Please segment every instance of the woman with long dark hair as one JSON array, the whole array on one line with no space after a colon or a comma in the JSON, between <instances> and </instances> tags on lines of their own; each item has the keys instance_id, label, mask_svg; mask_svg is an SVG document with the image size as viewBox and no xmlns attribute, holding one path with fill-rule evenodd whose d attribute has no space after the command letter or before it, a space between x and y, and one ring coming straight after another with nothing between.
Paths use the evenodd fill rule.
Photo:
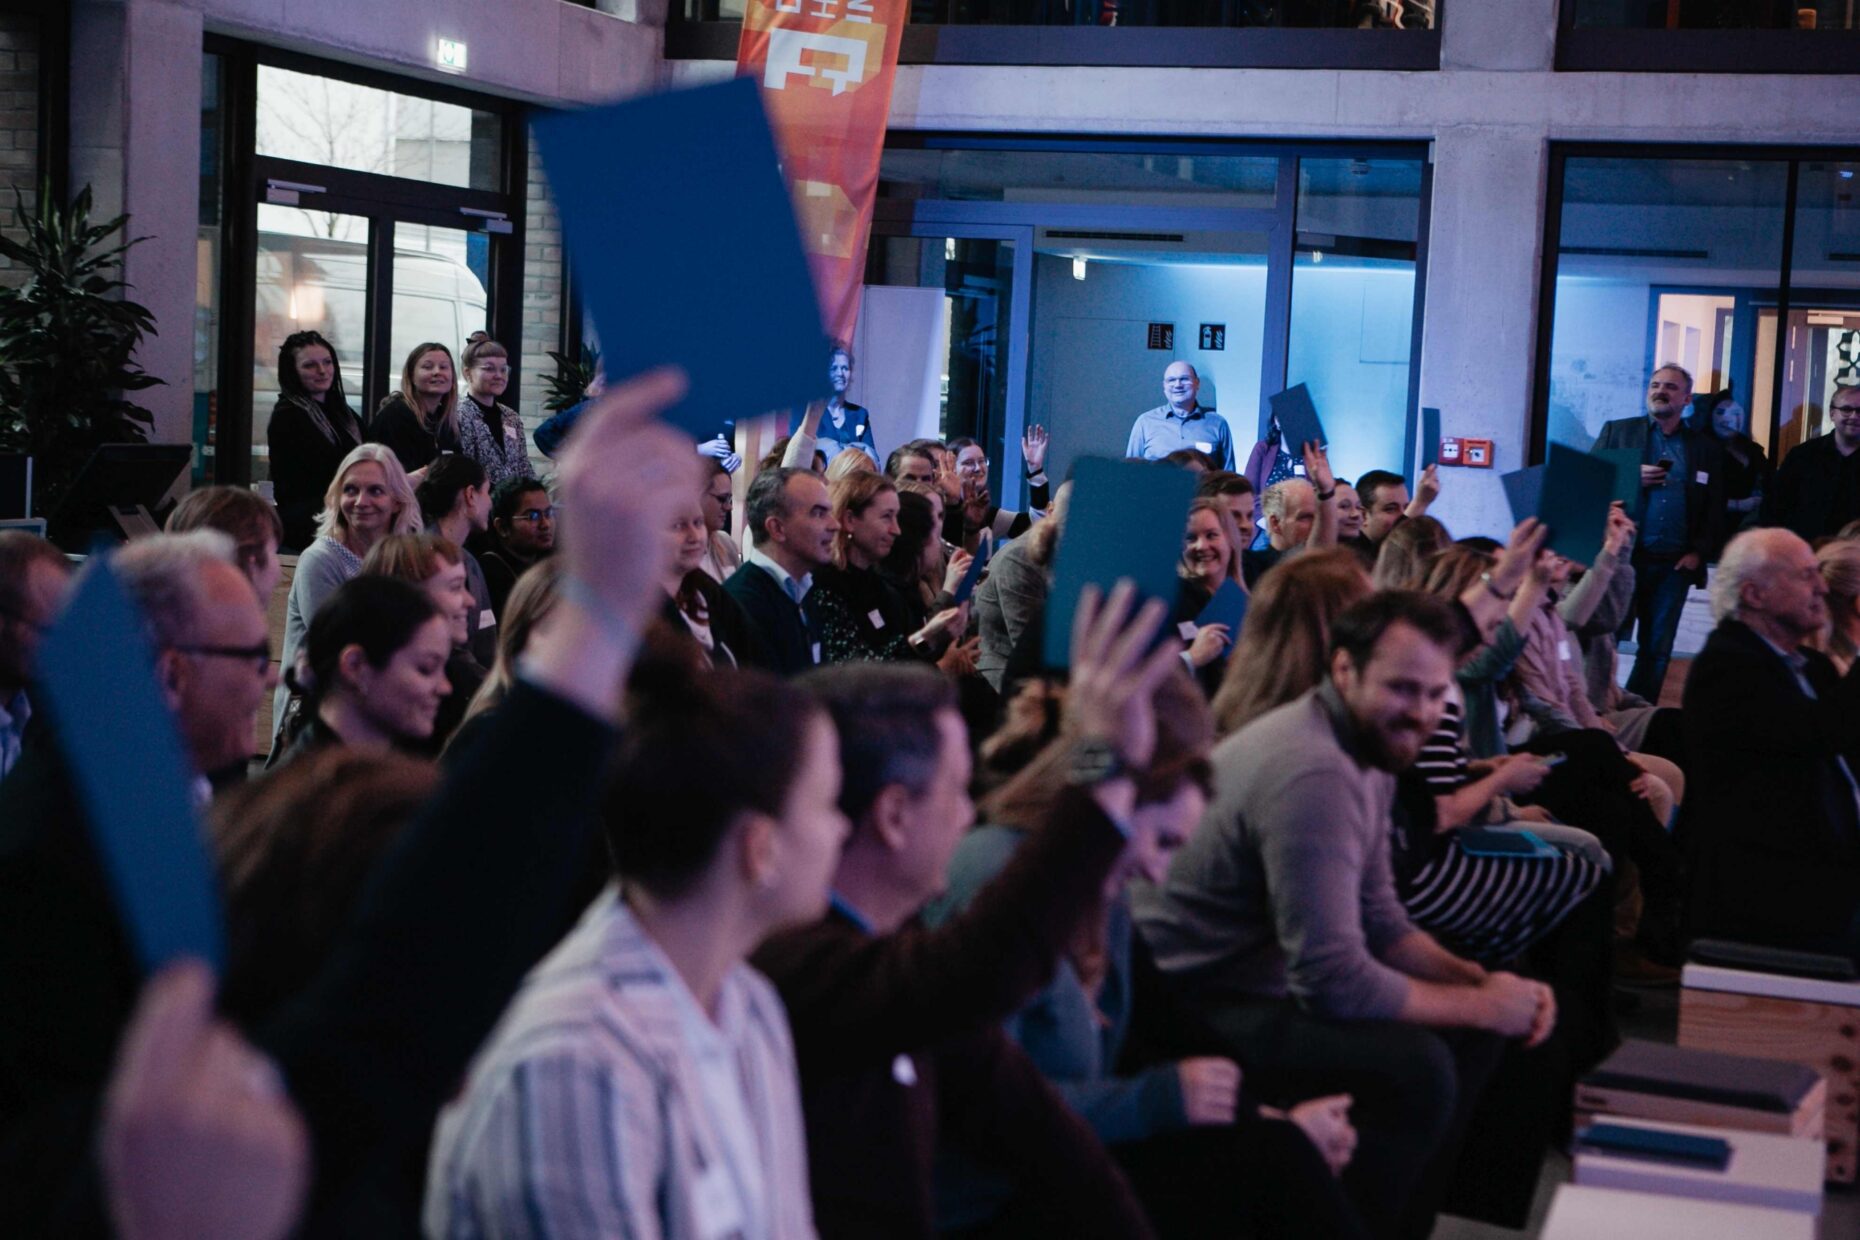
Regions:
<instances>
[{"instance_id":1,"label":"woman with long dark hair","mask_svg":"<svg viewBox=\"0 0 1860 1240\"><path fill-rule=\"evenodd\" d=\"M277 371L280 392L267 428L270 479L283 528L282 550L296 551L308 546L316 534L315 524L328 485L348 453L363 442L363 428L347 402L335 348L318 331L301 331L288 336L280 346Z\"/></svg>"}]
</instances>

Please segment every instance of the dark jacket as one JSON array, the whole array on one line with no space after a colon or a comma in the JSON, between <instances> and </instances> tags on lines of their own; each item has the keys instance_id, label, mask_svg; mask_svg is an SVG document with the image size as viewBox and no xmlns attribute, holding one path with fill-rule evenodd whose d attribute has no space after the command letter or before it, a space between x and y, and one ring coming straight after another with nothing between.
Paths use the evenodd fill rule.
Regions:
<instances>
[{"instance_id":1,"label":"dark jacket","mask_svg":"<svg viewBox=\"0 0 1860 1240\"><path fill-rule=\"evenodd\" d=\"M479 561L493 614L501 625L509 597L517 581L536 561L524 562L494 539L480 557Z\"/></svg>"},{"instance_id":2,"label":"dark jacket","mask_svg":"<svg viewBox=\"0 0 1860 1240\"><path fill-rule=\"evenodd\" d=\"M740 607L756 637L756 643L768 669L784 675L794 675L816 666L815 651L821 640L819 625L809 608L797 606L770 573L753 563L745 562L724 584L724 588Z\"/></svg>"},{"instance_id":3,"label":"dark jacket","mask_svg":"<svg viewBox=\"0 0 1860 1240\"><path fill-rule=\"evenodd\" d=\"M361 443L361 427L350 411L348 423L331 422L337 438L327 439L313 422L310 412L293 400L280 395L267 428L269 475L273 485L273 497L285 530L280 550L300 551L315 538L315 518L322 509L326 492L346 455Z\"/></svg>"},{"instance_id":4,"label":"dark jacket","mask_svg":"<svg viewBox=\"0 0 1860 1240\"><path fill-rule=\"evenodd\" d=\"M301 1236L401 1235L416 1231L419 1205L405 1178L443 1102L455 1092L469 1061L527 972L558 939L598 828L599 774L614 743L614 730L553 695L520 682L367 881L347 926L313 983L247 1033L278 1064L311 1134L315 1177ZM140 980L63 767L39 755L29 781L0 783L0 1012L0 1235L69 1237L107 1234L93 1155L97 1104Z\"/></svg>"},{"instance_id":5,"label":"dark jacket","mask_svg":"<svg viewBox=\"0 0 1860 1240\"><path fill-rule=\"evenodd\" d=\"M713 667L766 667L767 656L747 617L731 595L701 570L694 570L685 577L685 586L696 590L701 597L713 639L729 652L726 657L721 650L712 655ZM695 642L674 598L668 594L660 611L661 617L672 631Z\"/></svg>"},{"instance_id":6,"label":"dark jacket","mask_svg":"<svg viewBox=\"0 0 1860 1240\"><path fill-rule=\"evenodd\" d=\"M913 624L913 612L903 592L875 570L826 566L814 573L814 587L807 600L810 613L815 617L821 633L823 663L858 661L912 661L921 657L907 642L920 625Z\"/></svg>"},{"instance_id":7,"label":"dark jacket","mask_svg":"<svg viewBox=\"0 0 1860 1240\"><path fill-rule=\"evenodd\" d=\"M1840 678L1826 656L1807 650L1805 673L1817 696L1805 695L1785 662L1765 640L1741 622L1728 618L1716 627L1689 671L1682 704L1689 771L1684 828L1693 868L1692 921L1696 934L1812 949L1853 951L1860 908L1860 816L1853 789L1836 764L1841 755L1859 775L1860 677Z\"/></svg>"},{"instance_id":8,"label":"dark jacket","mask_svg":"<svg viewBox=\"0 0 1860 1240\"><path fill-rule=\"evenodd\" d=\"M1715 560L1724 540L1725 486L1722 448L1716 439L1681 422L1677 432L1685 442L1688 474L1685 487L1688 550L1699 557L1699 567L1691 577L1692 584L1703 588L1707 583L1707 564ZM1630 450L1641 453L1644 465L1657 463L1646 458L1651 418L1645 414L1606 422L1595 444L1595 449ZM1639 522L1645 515L1644 494L1631 515Z\"/></svg>"},{"instance_id":9,"label":"dark jacket","mask_svg":"<svg viewBox=\"0 0 1860 1240\"><path fill-rule=\"evenodd\" d=\"M456 452L461 449L457 433L442 426L436 433L427 431L423 416L397 393L387 398L370 421L366 434L368 441L381 443L393 451L405 471L411 473L428 465L442 452Z\"/></svg>"},{"instance_id":10,"label":"dark jacket","mask_svg":"<svg viewBox=\"0 0 1860 1240\"><path fill-rule=\"evenodd\" d=\"M1070 1110L998 1026L1046 984L1079 919L1098 907L1103 883L1125 844L1124 835L1083 792L1070 792L1054 806L1051 818L963 914L935 932L913 927L875 938L841 913L767 940L751 961L775 983L788 1007L801 1076L816 1222L823 1237L930 1237L935 1231L933 1168L940 1136L964 1149L983 1165L1006 1170L1061 1218L1067 1236L1145 1236L1150 1231L1123 1178L1087 1126Z\"/></svg>"},{"instance_id":11,"label":"dark jacket","mask_svg":"<svg viewBox=\"0 0 1860 1240\"><path fill-rule=\"evenodd\" d=\"M1761 524L1788 528L1810 543L1819 538L1835 535L1846 524L1860 518L1860 451L1851 456L1842 456L1831 433L1804 441L1788 453L1782 460L1764 497L1761 513Z\"/></svg>"}]
</instances>

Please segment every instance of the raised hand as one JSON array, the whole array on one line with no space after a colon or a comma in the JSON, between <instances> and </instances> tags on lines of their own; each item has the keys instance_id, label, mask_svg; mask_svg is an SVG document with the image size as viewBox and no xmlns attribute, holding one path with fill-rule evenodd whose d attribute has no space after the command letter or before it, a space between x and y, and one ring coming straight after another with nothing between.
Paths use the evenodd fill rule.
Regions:
<instances>
[{"instance_id":1,"label":"raised hand","mask_svg":"<svg viewBox=\"0 0 1860 1240\"><path fill-rule=\"evenodd\" d=\"M270 1063L229 1026L213 1019L213 976L203 964L186 962L167 968L147 983L124 1037L104 1104L99 1150L111 1215L118 1235L129 1240L190 1240L195 1237L268 1240L287 1234L294 1225L309 1182L310 1160L307 1132Z\"/></svg>"},{"instance_id":2,"label":"raised hand","mask_svg":"<svg viewBox=\"0 0 1860 1240\"><path fill-rule=\"evenodd\" d=\"M1082 590L1073 622L1071 673L1064 720L1066 730L1076 737L1104 740L1113 746L1127 766L1141 769L1149 764L1157 741L1153 696L1156 685L1176 668L1179 643L1163 642L1153 651L1148 647L1167 611L1161 600L1152 599L1133 609L1137 591L1126 579L1118 582L1106 599L1094 585Z\"/></svg>"},{"instance_id":3,"label":"raised hand","mask_svg":"<svg viewBox=\"0 0 1860 1240\"><path fill-rule=\"evenodd\" d=\"M1328 493L1334 490L1335 480L1330 467L1325 446L1313 443L1307 443L1302 446L1307 479L1320 494Z\"/></svg>"},{"instance_id":4,"label":"raised hand","mask_svg":"<svg viewBox=\"0 0 1860 1240\"><path fill-rule=\"evenodd\" d=\"M945 574L943 588L945 593L953 594L960 585L974 558L972 553L958 549L950 558Z\"/></svg>"},{"instance_id":5,"label":"raised hand","mask_svg":"<svg viewBox=\"0 0 1860 1240\"><path fill-rule=\"evenodd\" d=\"M1494 588L1504 595L1512 594L1531 571L1548 535L1548 529L1534 518L1527 518L1515 527L1506 546L1501 550L1491 574Z\"/></svg>"},{"instance_id":6,"label":"raised hand","mask_svg":"<svg viewBox=\"0 0 1860 1240\"><path fill-rule=\"evenodd\" d=\"M1040 473L1043 469L1048 445L1048 433L1042 425L1034 424L1029 427L1023 436L1022 447L1025 471L1030 476Z\"/></svg>"}]
</instances>

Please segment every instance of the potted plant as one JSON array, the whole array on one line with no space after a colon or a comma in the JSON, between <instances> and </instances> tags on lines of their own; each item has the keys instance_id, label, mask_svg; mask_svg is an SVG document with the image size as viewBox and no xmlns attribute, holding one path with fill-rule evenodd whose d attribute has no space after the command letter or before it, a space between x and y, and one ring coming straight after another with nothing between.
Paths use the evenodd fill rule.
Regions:
<instances>
[{"instance_id":1,"label":"potted plant","mask_svg":"<svg viewBox=\"0 0 1860 1240\"><path fill-rule=\"evenodd\" d=\"M35 511L49 514L93 450L102 443L145 442L153 416L127 396L163 381L143 372L133 357L145 333L155 334L153 315L143 306L120 295L129 287L120 277L124 253L141 239L119 240L126 230L127 214L95 225L90 218L92 195L88 186L63 208L43 185L35 212L17 194L13 225L20 239L0 235L0 251L26 279L20 287L0 289L0 452L28 453L34 460Z\"/></svg>"}]
</instances>

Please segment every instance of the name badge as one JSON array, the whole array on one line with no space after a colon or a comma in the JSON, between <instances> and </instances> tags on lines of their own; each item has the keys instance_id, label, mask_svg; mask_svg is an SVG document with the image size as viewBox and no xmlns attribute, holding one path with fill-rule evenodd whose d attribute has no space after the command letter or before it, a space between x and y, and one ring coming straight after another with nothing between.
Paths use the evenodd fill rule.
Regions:
<instances>
[{"instance_id":1,"label":"name badge","mask_svg":"<svg viewBox=\"0 0 1860 1240\"><path fill-rule=\"evenodd\" d=\"M696 1234L706 1240L716 1240L745 1234L746 1222L744 1210L726 1169L721 1162L713 1161L710 1166L698 1174L692 1189L691 1204Z\"/></svg>"},{"instance_id":2,"label":"name badge","mask_svg":"<svg viewBox=\"0 0 1860 1240\"><path fill-rule=\"evenodd\" d=\"M1699 485L1709 485L1709 476L1708 471L1701 470L1696 472L1695 477L1695 482Z\"/></svg>"},{"instance_id":3,"label":"name badge","mask_svg":"<svg viewBox=\"0 0 1860 1240\"><path fill-rule=\"evenodd\" d=\"M1177 628L1182 640L1192 642L1199 631L1199 627L1194 620L1181 621Z\"/></svg>"},{"instance_id":4,"label":"name badge","mask_svg":"<svg viewBox=\"0 0 1860 1240\"><path fill-rule=\"evenodd\" d=\"M900 1053L895 1059L892 1066L892 1075L897 1083L908 1088L917 1085L918 1079L913 1060L908 1054Z\"/></svg>"},{"instance_id":5,"label":"name badge","mask_svg":"<svg viewBox=\"0 0 1860 1240\"><path fill-rule=\"evenodd\" d=\"M864 423L861 423L855 427L854 434L855 438L859 438L865 436L866 432L866 427Z\"/></svg>"},{"instance_id":6,"label":"name badge","mask_svg":"<svg viewBox=\"0 0 1860 1240\"><path fill-rule=\"evenodd\" d=\"M880 611L876 608L868 612L867 618L869 622L875 630L882 630L885 626L885 621Z\"/></svg>"},{"instance_id":7,"label":"name badge","mask_svg":"<svg viewBox=\"0 0 1860 1240\"><path fill-rule=\"evenodd\" d=\"M818 642L813 642L811 648L811 656L812 662L816 665L820 663L821 655L821 644Z\"/></svg>"},{"instance_id":8,"label":"name badge","mask_svg":"<svg viewBox=\"0 0 1860 1240\"><path fill-rule=\"evenodd\" d=\"M1292 470L1293 474L1300 477L1304 477L1306 472L1305 467L1302 463L1294 463Z\"/></svg>"},{"instance_id":9,"label":"name badge","mask_svg":"<svg viewBox=\"0 0 1860 1240\"><path fill-rule=\"evenodd\" d=\"M1569 661L1571 657L1568 638L1558 640L1558 656L1560 661Z\"/></svg>"},{"instance_id":10,"label":"name badge","mask_svg":"<svg viewBox=\"0 0 1860 1240\"><path fill-rule=\"evenodd\" d=\"M1213 443L1206 441L1197 441L1194 446L1199 451L1205 453L1212 453L1214 447Z\"/></svg>"},{"instance_id":11,"label":"name badge","mask_svg":"<svg viewBox=\"0 0 1860 1240\"><path fill-rule=\"evenodd\" d=\"M480 631L487 630L495 627L497 623L496 615L492 609L487 608L482 610L478 618L477 627Z\"/></svg>"}]
</instances>

